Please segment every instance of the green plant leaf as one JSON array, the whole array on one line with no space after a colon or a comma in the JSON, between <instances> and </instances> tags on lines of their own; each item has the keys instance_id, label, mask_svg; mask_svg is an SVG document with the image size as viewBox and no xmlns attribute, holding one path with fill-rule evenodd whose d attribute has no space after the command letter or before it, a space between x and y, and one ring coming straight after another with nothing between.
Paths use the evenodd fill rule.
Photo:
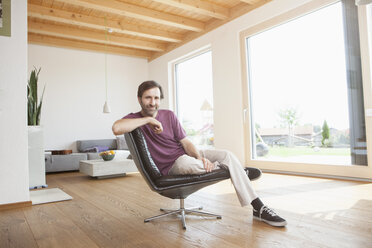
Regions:
<instances>
[{"instance_id":1,"label":"green plant leaf","mask_svg":"<svg viewBox=\"0 0 372 248\"><path fill-rule=\"evenodd\" d=\"M40 97L40 102L38 108L37 107L36 118L36 125L40 125L40 121L41 111L43 99L44 94L45 90L45 86L44 86L41 98Z\"/></svg>"},{"instance_id":2,"label":"green plant leaf","mask_svg":"<svg viewBox=\"0 0 372 248\"><path fill-rule=\"evenodd\" d=\"M27 90L28 116L28 125L39 125L43 98L45 90L45 85L44 87L42 95L42 96L39 103L38 100L38 95L37 91L38 87L38 78L41 68L38 69L34 67L34 70L31 71L30 77L28 81Z\"/></svg>"}]
</instances>

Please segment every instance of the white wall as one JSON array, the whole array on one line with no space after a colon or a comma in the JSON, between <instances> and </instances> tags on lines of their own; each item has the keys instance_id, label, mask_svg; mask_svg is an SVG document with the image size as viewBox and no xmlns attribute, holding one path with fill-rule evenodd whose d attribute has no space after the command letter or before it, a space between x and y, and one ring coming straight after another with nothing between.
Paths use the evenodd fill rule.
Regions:
<instances>
[{"instance_id":1,"label":"white wall","mask_svg":"<svg viewBox=\"0 0 372 248\"><path fill-rule=\"evenodd\" d=\"M68 49L34 45L28 45L28 68L30 73L34 66L41 69L39 76L39 82L43 86L39 86L40 93L44 84L46 85L41 120L41 124L44 128L45 149L72 149L76 151L76 140L91 139L114 138L111 129L113 122L128 113L140 110L136 97L137 88L140 83L148 79L147 60L138 58L113 55L107 55L108 95L111 113L107 114L102 113L105 100L105 79L104 54Z\"/></svg>"},{"instance_id":2,"label":"white wall","mask_svg":"<svg viewBox=\"0 0 372 248\"><path fill-rule=\"evenodd\" d=\"M26 118L27 114L26 103L27 67L27 0L11 0L11 37L0 36L0 205L5 204L18 202L29 201L29 191L28 187L29 183L28 172L28 155L27 122Z\"/></svg>"},{"instance_id":3,"label":"white wall","mask_svg":"<svg viewBox=\"0 0 372 248\"><path fill-rule=\"evenodd\" d=\"M172 83L168 69L169 63L204 46L211 45L212 51L214 110L214 122L215 144L216 148L227 149L236 154L240 161L245 161L244 156L243 123L243 116L241 84L241 71L239 41L239 32L291 9L292 9L310 0L275 0L210 32L201 37L192 41L149 63L149 76L163 85L164 88L169 89ZM163 102L163 108L172 108L169 104L168 99ZM167 90L166 97L169 97L172 92Z\"/></svg>"}]
</instances>

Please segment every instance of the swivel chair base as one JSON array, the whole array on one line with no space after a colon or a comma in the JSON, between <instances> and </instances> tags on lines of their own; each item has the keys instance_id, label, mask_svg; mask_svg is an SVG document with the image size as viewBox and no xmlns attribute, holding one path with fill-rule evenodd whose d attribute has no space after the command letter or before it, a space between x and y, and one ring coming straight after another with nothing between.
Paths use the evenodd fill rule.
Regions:
<instances>
[{"instance_id":1,"label":"swivel chair base","mask_svg":"<svg viewBox=\"0 0 372 248\"><path fill-rule=\"evenodd\" d=\"M202 210L202 207L198 207L184 208L184 199L180 199L180 208L176 210L164 209L161 208L160 211L162 211L166 212L166 213L148 218L144 220L144 222L148 222L157 219L167 216L175 214L180 214L181 216L181 218L183 229L186 229L186 225L185 216L188 214L194 214L204 216L213 217L217 217L215 218L220 219L222 218L221 215L218 215L206 212L200 211L197 210Z\"/></svg>"}]
</instances>

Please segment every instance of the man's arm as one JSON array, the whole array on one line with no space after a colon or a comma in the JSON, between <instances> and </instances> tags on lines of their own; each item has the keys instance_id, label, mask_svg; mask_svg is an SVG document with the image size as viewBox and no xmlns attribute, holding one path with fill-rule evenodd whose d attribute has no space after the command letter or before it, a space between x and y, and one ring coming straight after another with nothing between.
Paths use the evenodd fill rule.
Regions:
<instances>
[{"instance_id":1,"label":"man's arm","mask_svg":"<svg viewBox=\"0 0 372 248\"><path fill-rule=\"evenodd\" d=\"M206 172L211 172L214 168L214 164L212 163L207 159L202 157L193 143L187 138L187 137L181 140L180 141L187 155L191 156L202 161L204 165Z\"/></svg>"},{"instance_id":2,"label":"man's arm","mask_svg":"<svg viewBox=\"0 0 372 248\"><path fill-rule=\"evenodd\" d=\"M113 123L112 130L115 135L121 135L132 131L138 127L149 124L151 128L154 132L158 134L162 132L163 130L162 124L154 118L152 117L145 117L141 118L133 118L123 119L117 120L114 124Z\"/></svg>"},{"instance_id":3,"label":"man's arm","mask_svg":"<svg viewBox=\"0 0 372 248\"><path fill-rule=\"evenodd\" d=\"M180 142L182 145L187 155L188 155L197 159L202 160L202 157L195 146L194 145L186 136L184 139L180 140Z\"/></svg>"}]
</instances>

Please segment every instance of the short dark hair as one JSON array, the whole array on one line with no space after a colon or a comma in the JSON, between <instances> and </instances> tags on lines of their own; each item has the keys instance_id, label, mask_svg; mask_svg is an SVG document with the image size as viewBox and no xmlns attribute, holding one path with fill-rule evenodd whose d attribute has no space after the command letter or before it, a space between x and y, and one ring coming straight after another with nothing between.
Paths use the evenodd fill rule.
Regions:
<instances>
[{"instance_id":1,"label":"short dark hair","mask_svg":"<svg viewBox=\"0 0 372 248\"><path fill-rule=\"evenodd\" d=\"M143 93L148 90L154 88L159 88L160 92L160 99L163 99L164 97L161 85L156 82L152 80L151 80L143 82L139 85L137 95L138 97L142 97Z\"/></svg>"}]
</instances>

